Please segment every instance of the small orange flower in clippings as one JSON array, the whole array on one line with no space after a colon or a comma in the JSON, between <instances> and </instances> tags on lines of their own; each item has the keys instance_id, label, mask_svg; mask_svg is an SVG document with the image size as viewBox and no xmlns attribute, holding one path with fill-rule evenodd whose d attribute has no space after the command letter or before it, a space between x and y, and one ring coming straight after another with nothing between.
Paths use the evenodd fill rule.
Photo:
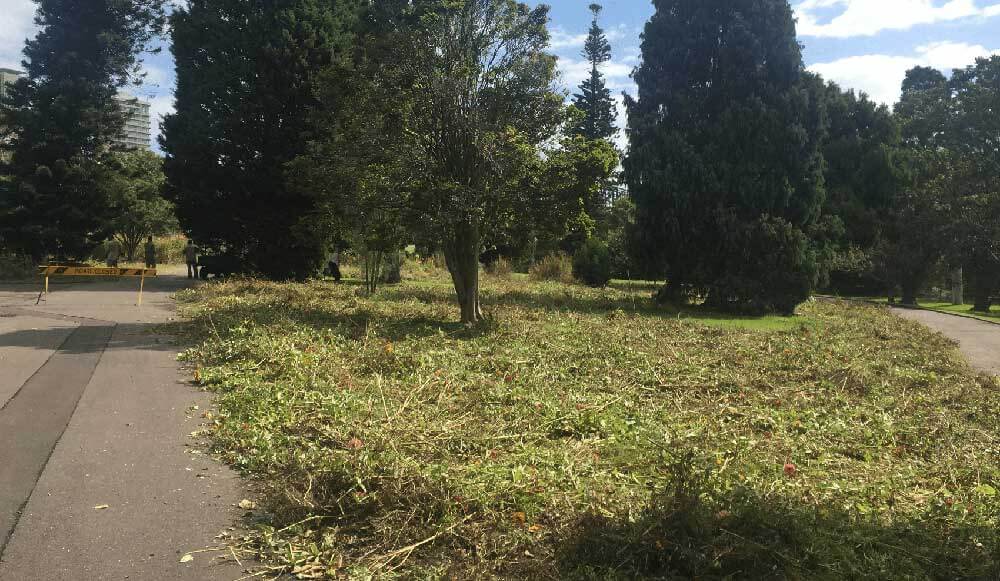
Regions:
<instances>
[{"instance_id":1,"label":"small orange flower in clippings","mask_svg":"<svg viewBox=\"0 0 1000 581\"><path fill-rule=\"evenodd\" d=\"M789 462L784 465L784 474L789 477L794 477L797 473L797 468L795 464Z\"/></svg>"},{"instance_id":2,"label":"small orange flower in clippings","mask_svg":"<svg viewBox=\"0 0 1000 581\"><path fill-rule=\"evenodd\" d=\"M352 437L346 444L347 449L352 450L357 450L363 448L363 442L356 437Z\"/></svg>"},{"instance_id":3,"label":"small orange flower in clippings","mask_svg":"<svg viewBox=\"0 0 1000 581\"><path fill-rule=\"evenodd\" d=\"M392 343L391 342L387 342L384 347L384 349L385 353L390 354L394 353L394 347Z\"/></svg>"}]
</instances>

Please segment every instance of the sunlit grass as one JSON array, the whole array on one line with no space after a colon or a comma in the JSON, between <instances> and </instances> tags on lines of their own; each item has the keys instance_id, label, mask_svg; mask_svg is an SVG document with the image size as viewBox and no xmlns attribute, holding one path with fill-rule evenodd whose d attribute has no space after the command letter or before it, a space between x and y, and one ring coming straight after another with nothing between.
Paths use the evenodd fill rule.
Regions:
<instances>
[{"instance_id":1,"label":"sunlit grass","mask_svg":"<svg viewBox=\"0 0 1000 581\"><path fill-rule=\"evenodd\" d=\"M266 509L254 545L265 561L305 575L356 578L560 579L721 578L875 579L995 578L999 570L1000 384L972 372L945 338L874 306L808 302L794 318L736 319L706 312L660 310L649 298L654 289L617 284L607 289L531 281L515 276L484 279L484 305L490 320L475 329L460 326L447 277L432 269L416 269L405 283L366 297L358 284L282 284L239 279L206 286L180 296L191 321L184 330L197 345L185 354L201 384L217 392L219 408L211 426L218 452L260 484Z\"/></svg>"}]
</instances>

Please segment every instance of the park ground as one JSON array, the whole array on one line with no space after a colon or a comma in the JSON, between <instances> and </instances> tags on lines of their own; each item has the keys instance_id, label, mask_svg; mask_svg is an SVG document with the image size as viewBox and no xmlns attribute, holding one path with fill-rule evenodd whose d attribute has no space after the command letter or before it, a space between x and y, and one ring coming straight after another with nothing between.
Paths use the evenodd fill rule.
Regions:
<instances>
[{"instance_id":1,"label":"park ground","mask_svg":"<svg viewBox=\"0 0 1000 581\"><path fill-rule=\"evenodd\" d=\"M739 579L996 579L1000 574L1000 383L970 367L951 340L879 306L818 301L802 305L796 318L743 319L653 307L651 285L616 283L606 290L509 276L485 278L484 305L491 318L475 329L460 326L446 273L410 265L404 283L367 296L359 282L272 283L243 279L212 283L178 295L186 321L173 327L193 347L183 355L196 382L218 394L209 429L219 455L254 481L263 496L247 516L256 532L242 550L257 553L269 573L311 578Z\"/></svg>"}]
</instances>

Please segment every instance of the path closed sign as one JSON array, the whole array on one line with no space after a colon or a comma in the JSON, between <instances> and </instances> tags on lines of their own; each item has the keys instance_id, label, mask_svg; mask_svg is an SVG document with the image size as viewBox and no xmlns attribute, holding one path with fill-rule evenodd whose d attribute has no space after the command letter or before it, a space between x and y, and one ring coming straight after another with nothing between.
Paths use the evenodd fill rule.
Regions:
<instances>
[{"instance_id":1,"label":"path closed sign","mask_svg":"<svg viewBox=\"0 0 1000 581\"><path fill-rule=\"evenodd\" d=\"M55 276L100 276L123 277L155 277L157 273L156 269L130 268L77 267L73 266L44 266L39 268L39 274L46 277Z\"/></svg>"}]
</instances>

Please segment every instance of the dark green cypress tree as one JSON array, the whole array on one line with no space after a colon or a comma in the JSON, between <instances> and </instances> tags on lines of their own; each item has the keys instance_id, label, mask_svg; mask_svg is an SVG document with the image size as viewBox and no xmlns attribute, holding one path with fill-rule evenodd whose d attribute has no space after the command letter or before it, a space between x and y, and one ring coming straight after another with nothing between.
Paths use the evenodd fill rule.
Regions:
<instances>
[{"instance_id":1,"label":"dark green cypress tree","mask_svg":"<svg viewBox=\"0 0 1000 581\"><path fill-rule=\"evenodd\" d=\"M625 164L626 180L637 207L636 253L648 261L652 270L666 271L668 283L662 297L674 299L704 297L712 307L741 312L790 312L810 294L816 275L815 258L803 231L818 217L824 198L822 152L825 122L819 79L805 74L792 11L786 0L654 0L656 10L642 37L642 63L633 74L638 86L638 99L628 99L630 151Z\"/></svg>"},{"instance_id":2,"label":"dark green cypress tree","mask_svg":"<svg viewBox=\"0 0 1000 581\"><path fill-rule=\"evenodd\" d=\"M39 261L47 257L82 259L109 234L110 208L102 187L102 158L110 153L112 139L120 133L125 118L113 96L140 75L138 56L164 25L163 0L35 0L38 5L36 19L41 31L24 48L26 76L15 84L0 113L0 127L6 128L12 152L9 180L4 180L0 194L0 237L4 244Z\"/></svg>"},{"instance_id":3,"label":"dark green cypress tree","mask_svg":"<svg viewBox=\"0 0 1000 581\"><path fill-rule=\"evenodd\" d=\"M357 0L293 0L285 2L234 0L194 0L171 16L173 48L177 70L176 113L165 119L162 145L166 155L167 195L175 202L181 224L201 245L239 255L260 273L277 279L306 277L317 272L325 255L327 242L317 221L318 203L312 194L289 187L285 164L304 152L311 130L310 116L317 105L315 83L318 73L346 52L353 36L351 32L358 5Z\"/></svg>"},{"instance_id":4,"label":"dark green cypress tree","mask_svg":"<svg viewBox=\"0 0 1000 581\"><path fill-rule=\"evenodd\" d=\"M615 126L616 113L614 101L599 67L612 59L611 47L603 30L597 21L603 8L598 4L591 4L590 8L594 16L589 34L584 47L583 55L591 65L590 77L580 85L580 93L574 95L573 104L583 112L583 116L573 128L570 134L579 135L591 140L612 138L619 131Z\"/></svg>"}]
</instances>

